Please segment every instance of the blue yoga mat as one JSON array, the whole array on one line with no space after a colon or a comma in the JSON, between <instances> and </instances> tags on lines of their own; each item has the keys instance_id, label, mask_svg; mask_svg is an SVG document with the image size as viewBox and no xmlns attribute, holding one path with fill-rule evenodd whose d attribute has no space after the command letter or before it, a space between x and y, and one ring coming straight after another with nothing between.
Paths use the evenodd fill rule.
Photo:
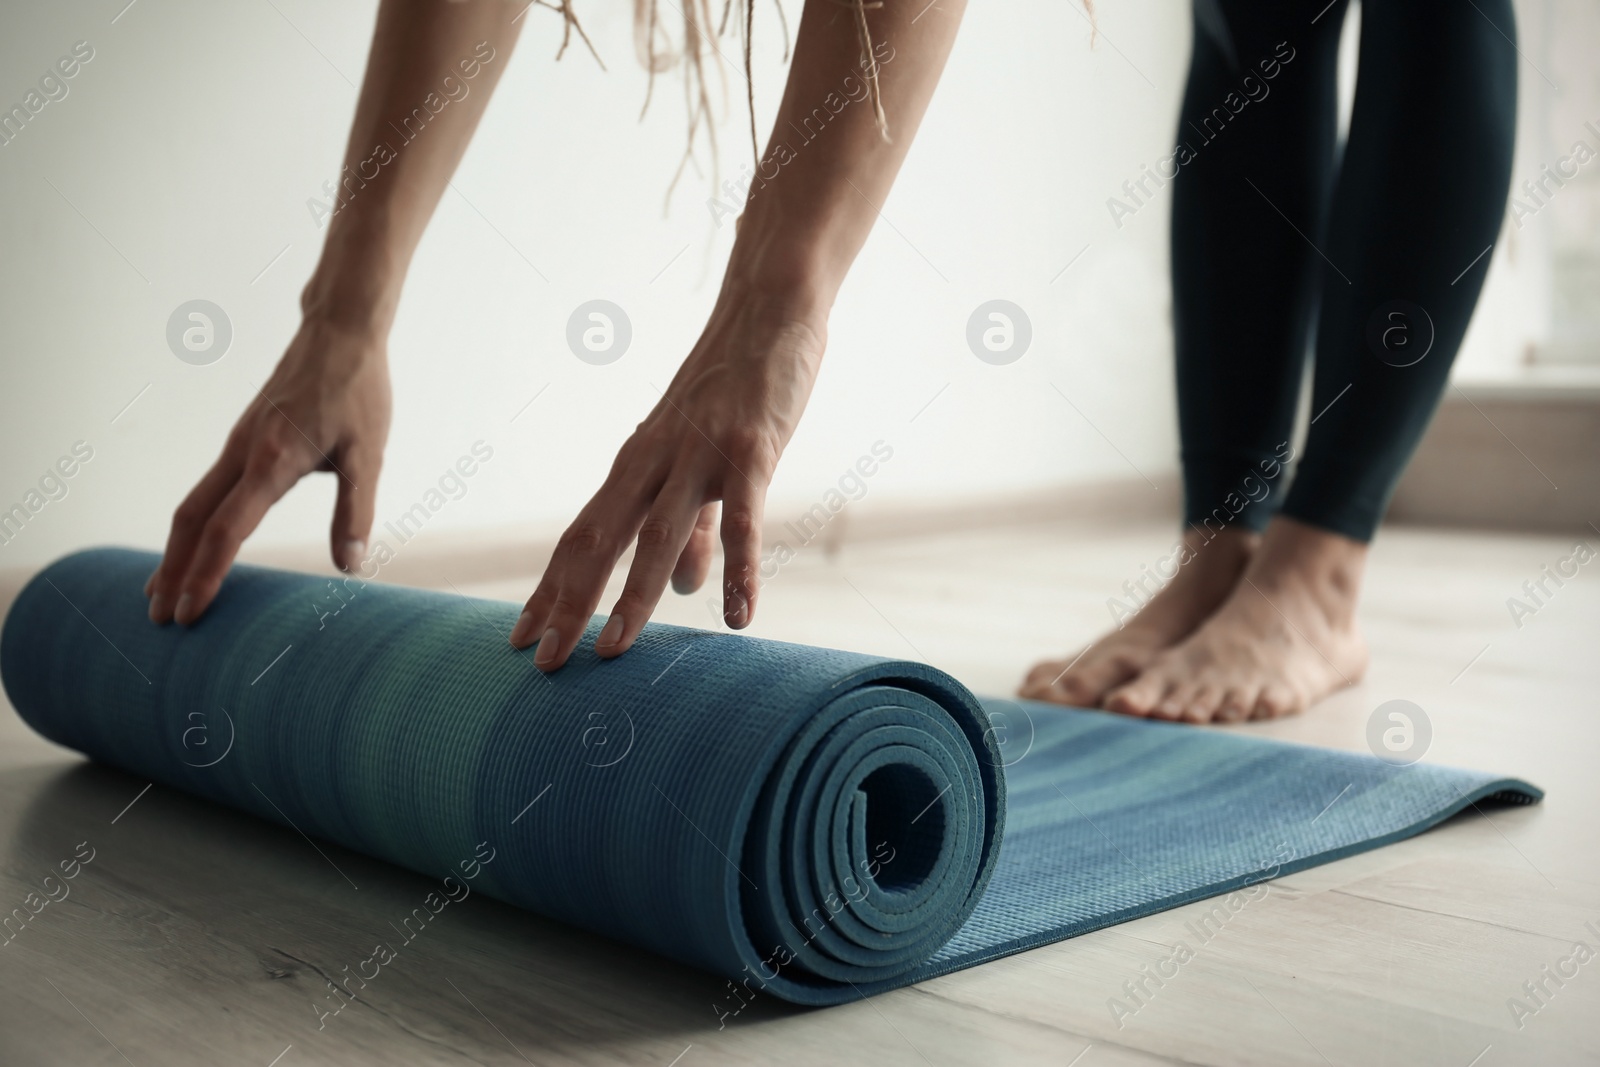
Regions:
<instances>
[{"instance_id":1,"label":"blue yoga mat","mask_svg":"<svg viewBox=\"0 0 1600 1067\"><path fill-rule=\"evenodd\" d=\"M142 588L158 557L116 548L69 555L35 577L16 599L0 636L0 675L14 707L43 736L124 770L433 876L464 879L497 898L806 1004L829 1004L859 998L1415 835L1479 800L1533 803L1543 794L1523 781L1431 765L1396 767L1370 757L1028 702L978 699L946 674L913 662L651 624L627 656L602 662L591 651L599 617L566 668L546 676L506 642L517 606L451 595L236 566L206 617L190 629L149 623Z\"/></svg>"}]
</instances>

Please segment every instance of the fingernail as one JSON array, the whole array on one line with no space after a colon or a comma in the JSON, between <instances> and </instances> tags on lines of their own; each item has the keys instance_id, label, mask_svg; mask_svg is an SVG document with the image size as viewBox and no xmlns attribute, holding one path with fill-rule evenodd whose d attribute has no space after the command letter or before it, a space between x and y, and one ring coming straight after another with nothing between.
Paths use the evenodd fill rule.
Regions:
<instances>
[{"instance_id":1,"label":"fingernail","mask_svg":"<svg viewBox=\"0 0 1600 1067\"><path fill-rule=\"evenodd\" d=\"M526 643L534 624L532 613L525 610L519 617L510 635L510 643L520 648Z\"/></svg>"},{"instance_id":2,"label":"fingernail","mask_svg":"<svg viewBox=\"0 0 1600 1067\"><path fill-rule=\"evenodd\" d=\"M181 624L186 625L191 621L190 612L193 606L193 598L191 594L185 593L178 599L174 614L174 619Z\"/></svg>"},{"instance_id":3,"label":"fingernail","mask_svg":"<svg viewBox=\"0 0 1600 1067\"><path fill-rule=\"evenodd\" d=\"M546 630L537 647L534 658L535 664L542 667L551 664L555 660L560 642L560 633L553 627Z\"/></svg>"},{"instance_id":4,"label":"fingernail","mask_svg":"<svg viewBox=\"0 0 1600 1067\"><path fill-rule=\"evenodd\" d=\"M596 647L612 646L620 642L624 628L624 620L620 614L612 614L598 636L596 643Z\"/></svg>"},{"instance_id":5,"label":"fingernail","mask_svg":"<svg viewBox=\"0 0 1600 1067\"><path fill-rule=\"evenodd\" d=\"M343 569L350 572L356 571L360 566L365 553L366 546L364 540L354 539L345 543L342 555L344 560Z\"/></svg>"},{"instance_id":6,"label":"fingernail","mask_svg":"<svg viewBox=\"0 0 1600 1067\"><path fill-rule=\"evenodd\" d=\"M725 602L724 619L725 623L732 628L737 629L744 627L748 623L749 611L749 601L736 593L729 596Z\"/></svg>"},{"instance_id":7,"label":"fingernail","mask_svg":"<svg viewBox=\"0 0 1600 1067\"><path fill-rule=\"evenodd\" d=\"M150 600L148 615L151 621L158 623L166 622L166 609L167 601L164 593L156 592Z\"/></svg>"}]
</instances>

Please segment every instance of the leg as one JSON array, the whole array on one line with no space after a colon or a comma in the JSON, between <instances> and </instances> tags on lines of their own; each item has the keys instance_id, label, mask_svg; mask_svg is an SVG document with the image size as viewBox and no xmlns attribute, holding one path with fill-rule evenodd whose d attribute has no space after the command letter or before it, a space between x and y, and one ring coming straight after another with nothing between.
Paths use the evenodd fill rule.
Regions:
<instances>
[{"instance_id":1,"label":"leg","mask_svg":"<svg viewBox=\"0 0 1600 1067\"><path fill-rule=\"evenodd\" d=\"M1483 280L1509 182L1515 106L1515 51L1506 38L1514 32L1509 0L1462 6L1443 0L1374 0L1364 12L1357 98L1326 240L1311 426L1305 456L1279 518L1273 520L1239 587L1201 629L1107 701L1116 709L1200 721L1293 713L1362 676L1367 656L1354 617L1368 542L1440 396Z\"/></svg>"},{"instance_id":2,"label":"leg","mask_svg":"<svg viewBox=\"0 0 1600 1067\"><path fill-rule=\"evenodd\" d=\"M1276 507L1302 380L1318 258L1297 231L1314 234L1321 230L1332 184L1336 126L1336 64L1343 0L1310 23L1326 0L1196 0L1196 11L1219 10L1227 23L1233 65L1196 21L1195 57L1179 129L1180 142L1193 149L1173 185L1172 262L1177 391L1186 526L1209 534L1236 521L1259 533Z\"/></svg>"},{"instance_id":3,"label":"leg","mask_svg":"<svg viewBox=\"0 0 1600 1067\"><path fill-rule=\"evenodd\" d=\"M1075 657L1036 664L1019 691L1027 697L1083 706L1098 705L1108 690L1133 678L1161 652L1191 634L1232 592L1279 494L1304 363L1316 255L1277 212L1284 211L1306 232L1315 232L1328 197L1335 132L1335 64L1343 0L1310 25L1325 0L1196 0L1191 63L1177 135L1173 185L1172 256L1177 385L1185 495L1185 530L1177 575L1129 621Z\"/></svg>"},{"instance_id":4,"label":"leg","mask_svg":"<svg viewBox=\"0 0 1600 1067\"><path fill-rule=\"evenodd\" d=\"M1364 9L1357 97L1325 249L1333 265L1324 265L1313 401L1314 422L1283 514L1363 543L1371 539L1398 481L1437 405L1479 294L1502 221L1510 177L1515 120L1517 54L1507 38L1516 34L1510 0L1475 0L1476 6L1447 0L1377 0Z\"/></svg>"}]
</instances>

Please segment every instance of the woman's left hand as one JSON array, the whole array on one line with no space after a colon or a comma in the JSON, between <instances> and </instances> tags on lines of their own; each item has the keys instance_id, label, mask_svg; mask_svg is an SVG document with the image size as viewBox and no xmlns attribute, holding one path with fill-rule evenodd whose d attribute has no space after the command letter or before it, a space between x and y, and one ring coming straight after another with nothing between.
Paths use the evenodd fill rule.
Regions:
<instances>
[{"instance_id":1,"label":"woman's left hand","mask_svg":"<svg viewBox=\"0 0 1600 1067\"><path fill-rule=\"evenodd\" d=\"M651 616L669 581L680 594L697 591L710 571L719 500L724 553L723 614L730 628L743 628L752 619L758 598L762 519L767 486L803 412L820 365L825 342L826 314L800 313L780 302L725 290L702 336L652 411L622 446L605 482L562 535L541 580L511 633L511 644L522 649L538 641L534 664L545 671L560 668L572 653L598 605L609 577L630 544L637 543L626 584L595 644L602 658L618 656L630 647Z\"/></svg>"}]
</instances>

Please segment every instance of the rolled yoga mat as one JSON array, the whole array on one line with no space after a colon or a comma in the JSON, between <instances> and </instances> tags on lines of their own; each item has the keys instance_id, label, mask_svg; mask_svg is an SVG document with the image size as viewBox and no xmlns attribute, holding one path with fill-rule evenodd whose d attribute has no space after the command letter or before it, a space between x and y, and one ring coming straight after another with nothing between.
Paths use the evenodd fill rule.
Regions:
<instances>
[{"instance_id":1,"label":"rolled yoga mat","mask_svg":"<svg viewBox=\"0 0 1600 1067\"><path fill-rule=\"evenodd\" d=\"M546 676L506 643L516 605L237 565L207 615L190 629L149 623L142 588L157 556L105 548L65 557L34 578L14 603L0 637L0 674L14 707L43 736L127 771L433 876L475 873L474 889L806 1005L849 1001L1414 835L1481 799L1528 803L1543 795L1524 781L1429 765L1397 767L1370 757L1028 702L977 699L950 677L922 664L651 623L628 655L602 662L591 651L599 617L566 667Z\"/></svg>"}]
</instances>

